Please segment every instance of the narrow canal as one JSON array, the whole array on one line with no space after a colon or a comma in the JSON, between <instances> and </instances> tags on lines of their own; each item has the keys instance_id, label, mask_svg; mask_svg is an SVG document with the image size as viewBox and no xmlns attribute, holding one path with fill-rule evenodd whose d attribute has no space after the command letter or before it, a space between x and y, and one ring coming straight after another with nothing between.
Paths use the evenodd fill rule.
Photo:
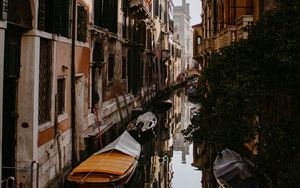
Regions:
<instances>
[{"instance_id":1,"label":"narrow canal","mask_svg":"<svg viewBox=\"0 0 300 188\"><path fill-rule=\"evenodd\" d=\"M137 168L131 179L125 187L126 188L188 188L201 188L201 171L198 170L191 165L193 161L193 145L185 142L181 130L187 127L190 122L190 109L197 105L188 101L183 89L180 89L170 96L169 100L173 103L172 107L166 112L156 113L158 122L154 130L154 134L147 137L142 140L142 154Z\"/></svg>"}]
</instances>

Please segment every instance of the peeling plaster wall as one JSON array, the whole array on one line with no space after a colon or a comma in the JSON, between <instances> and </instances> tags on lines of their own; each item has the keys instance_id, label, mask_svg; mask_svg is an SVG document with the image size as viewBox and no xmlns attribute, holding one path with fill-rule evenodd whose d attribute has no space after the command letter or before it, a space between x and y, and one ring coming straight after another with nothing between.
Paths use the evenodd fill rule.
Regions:
<instances>
[{"instance_id":1,"label":"peeling plaster wall","mask_svg":"<svg viewBox=\"0 0 300 188\"><path fill-rule=\"evenodd\" d=\"M28 35L23 35L21 39L21 47L20 70L20 77L18 87L18 91L23 91L18 95L17 100L19 117L17 121L16 136L16 165L17 169L16 176L18 183L29 184L30 176L30 166L31 162L38 159L37 151L38 135L38 105L39 71L39 58L40 38L36 36L32 35L28 33ZM21 126L26 123L29 126Z\"/></svg>"}]
</instances>

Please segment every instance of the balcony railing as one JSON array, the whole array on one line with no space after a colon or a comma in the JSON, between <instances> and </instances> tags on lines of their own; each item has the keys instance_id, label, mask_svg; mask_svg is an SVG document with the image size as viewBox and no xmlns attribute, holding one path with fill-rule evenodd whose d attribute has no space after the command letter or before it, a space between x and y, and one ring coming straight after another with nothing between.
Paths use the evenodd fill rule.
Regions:
<instances>
[{"instance_id":1,"label":"balcony railing","mask_svg":"<svg viewBox=\"0 0 300 188\"><path fill-rule=\"evenodd\" d=\"M149 1L145 0L128 0L129 8L129 12L131 17L137 19L143 19L150 18L150 14L151 2L149 4Z\"/></svg>"},{"instance_id":2,"label":"balcony railing","mask_svg":"<svg viewBox=\"0 0 300 188\"><path fill-rule=\"evenodd\" d=\"M237 35L237 40L243 39L247 39L248 37L248 32L244 29L247 27L252 25L253 23L253 16L251 15L244 15L236 19Z\"/></svg>"},{"instance_id":3,"label":"balcony railing","mask_svg":"<svg viewBox=\"0 0 300 188\"><path fill-rule=\"evenodd\" d=\"M224 29L217 34L214 39L214 50L218 51L219 49L224 47L227 46L231 45L232 43L236 41L236 28L233 26L231 26Z\"/></svg>"}]
</instances>

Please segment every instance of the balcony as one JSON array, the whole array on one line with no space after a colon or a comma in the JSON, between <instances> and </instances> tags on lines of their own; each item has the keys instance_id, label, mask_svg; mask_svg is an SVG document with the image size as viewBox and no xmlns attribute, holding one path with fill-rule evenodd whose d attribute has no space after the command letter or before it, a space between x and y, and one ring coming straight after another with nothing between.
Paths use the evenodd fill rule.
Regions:
<instances>
[{"instance_id":1,"label":"balcony","mask_svg":"<svg viewBox=\"0 0 300 188\"><path fill-rule=\"evenodd\" d=\"M225 28L224 29L215 35L214 42L214 50L218 51L219 49L224 47L227 46L231 45L232 43L236 41L236 27L234 26L230 26Z\"/></svg>"},{"instance_id":2,"label":"balcony","mask_svg":"<svg viewBox=\"0 0 300 188\"><path fill-rule=\"evenodd\" d=\"M148 0L128 0L129 10L129 16L134 19L146 19L151 17L150 12L151 6L151 2Z\"/></svg>"},{"instance_id":3,"label":"balcony","mask_svg":"<svg viewBox=\"0 0 300 188\"><path fill-rule=\"evenodd\" d=\"M237 36L237 40L243 39L247 39L248 37L248 32L246 31L245 30L246 27L253 25L253 16L251 15L244 15L236 19Z\"/></svg>"}]
</instances>

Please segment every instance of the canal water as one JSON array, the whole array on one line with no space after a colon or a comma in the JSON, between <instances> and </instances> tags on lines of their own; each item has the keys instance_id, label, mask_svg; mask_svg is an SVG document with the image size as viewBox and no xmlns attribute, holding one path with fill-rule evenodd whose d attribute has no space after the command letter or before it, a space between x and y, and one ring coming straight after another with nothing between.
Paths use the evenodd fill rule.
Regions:
<instances>
[{"instance_id":1,"label":"canal water","mask_svg":"<svg viewBox=\"0 0 300 188\"><path fill-rule=\"evenodd\" d=\"M156 114L158 121L153 134L149 135L141 140L142 148L142 154L140 158L138 166L130 181L125 186L125 188L201 188L201 171L191 165L193 161L193 145L185 142L181 131L190 124L190 110L198 105L188 101L188 99L183 90L179 90L172 94L169 99L173 104L171 108L167 111Z\"/></svg>"}]
</instances>

